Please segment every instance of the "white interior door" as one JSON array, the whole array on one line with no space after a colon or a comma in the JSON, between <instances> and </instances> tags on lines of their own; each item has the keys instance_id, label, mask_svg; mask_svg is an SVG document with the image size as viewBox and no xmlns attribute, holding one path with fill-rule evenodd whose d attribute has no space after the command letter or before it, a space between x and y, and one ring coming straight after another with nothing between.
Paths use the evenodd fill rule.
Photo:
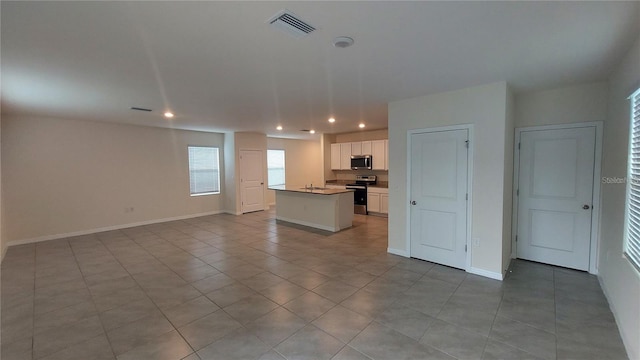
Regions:
<instances>
[{"instance_id":1,"label":"white interior door","mask_svg":"<svg viewBox=\"0 0 640 360\"><path fill-rule=\"evenodd\" d=\"M259 150L241 150L240 153L241 203L242 213L264 210L264 179L263 156L263 152Z\"/></svg>"},{"instance_id":2,"label":"white interior door","mask_svg":"<svg viewBox=\"0 0 640 360\"><path fill-rule=\"evenodd\" d=\"M411 135L411 185L410 228L411 256L422 259L462 269L466 268L467 216L468 147L467 149L468 129L415 134Z\"/></svg>"},{"instance_id":3,"label":"white interior door","mask_svg":"<svg viewBox=\"0 0 640 360\"><path fill-rule=\"evenodd\" d=\"M517 257L529 260L582 270L588 270L590 249L596 128L592 127L562 129L523 131L520 136L520 151L518 191Z\"/></svg>"}]
</instances>

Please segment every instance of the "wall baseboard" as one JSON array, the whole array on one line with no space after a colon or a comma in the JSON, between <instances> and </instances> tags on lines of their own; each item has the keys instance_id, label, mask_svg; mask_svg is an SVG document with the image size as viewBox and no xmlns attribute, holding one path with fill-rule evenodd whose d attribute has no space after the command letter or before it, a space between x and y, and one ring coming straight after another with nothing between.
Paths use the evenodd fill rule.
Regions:
<instances>
[{"instance_id":1,"label":"wall baseboard","mask_svg":"<svg viewBox=\"0 0 640 360\"><path fill-rule=\"evenodd\" d=\"M211 211L213 212L198 213L167 218L157 219L133 223L124 224L72 232L37 237L13 241L8 244L7 248L11 246L28 244L70 237L80 236L109 231L154 224L172 221L181 220L199 217L219 214L224 211ZM4 252L3 257L4 259Z\"/></svg>"},{"instance_id":2,"label":"wall baseboard","mask_svg":"<svg viewBox=\"0 0 640 360\"><path fill-rule=\"evenodd\" d=\"M493 279L501 281L505 278L502 274L495 272L489 271L482 269L471 267L467 269L467 272L473 274Z\"/></svg>"},{"instance_id":3,"label":"wall baseboard","mask_svg":"<svg viewBox=\"0 0 640 360\"><path fill-rule=\"evenodd\" d=\"M407 258L409 257L409 253L407 251L393 248L388 248L387 251L388 253L400 256L407 257Z\"/></svg>"}]
</instances>

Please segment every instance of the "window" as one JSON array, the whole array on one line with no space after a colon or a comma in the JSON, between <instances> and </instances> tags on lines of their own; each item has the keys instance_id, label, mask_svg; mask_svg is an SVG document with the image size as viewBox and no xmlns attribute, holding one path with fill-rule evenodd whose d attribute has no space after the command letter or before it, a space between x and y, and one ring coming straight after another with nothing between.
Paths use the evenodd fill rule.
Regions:
<instances>
[{"instance_id":1,"label":"window","mask_svg":"<svg viewBox=\"0 0 640 360\"><path fill-rule=\"evenodd\" d=\"M190 188L191 196L220 193L219 155L219 149L215 147L204 147L188 146L189 166Z\"/></svg>"},{"instance_id":2,"label":"window","mask_svg":"<svg viewBox=\"0 0 640 360\"><path fill-rule=\"evenodd\" d=\"M267 156L268 178L268 186L285 185L285 150L267 150Z\"/></svg>"},{"instance_id":3,"label":"window","mask_svg":"<svg viewBox=\"0 0 640 360\"><path fill-rule=\"evenodd\" d=\"M628 165L627 188L627 199L625 229L625 237L624 252L626 256L635 267L640 271L640 88L631 97L631 123Z\"/></svg>"}]
</instances>

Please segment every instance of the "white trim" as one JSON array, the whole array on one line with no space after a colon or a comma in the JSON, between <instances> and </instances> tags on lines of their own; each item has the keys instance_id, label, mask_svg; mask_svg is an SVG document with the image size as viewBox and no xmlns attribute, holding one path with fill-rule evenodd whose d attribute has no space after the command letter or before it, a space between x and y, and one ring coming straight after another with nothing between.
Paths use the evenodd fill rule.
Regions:
<instances>
[{"instance_id":1,"label":"white trim","mask_svg":"<svg viewBox=\"0 0 640 360\"><path fill-rule=\"evenodd\" d=\"M601 211L600 201L601 185L601 175L603 124L602 120L594 122L588 122L538 126L515 128L514 147L513 201L512 216L512 258L517 258L517 245L515 239L517 234L518 204L518 198L517 193L519 181L519 165L520 151L519 147L521 132L532 131L555 130L590 127L594 127L596 131L594 155L593 192L592 204L591 233L589 263L589 273L594 274L598 274L599 253L600 241L599 230Z\"/></svg>"},{"instance_id":2,"label":"white trim","mask_svg":"<svg viewBox=\"0 0 640 360\"><path fill-rule=\"evenodd\" d=\"M504 276L500 273L489 271L486 270L473 267L469 267L466 272L473 274L501 281L504 279Z\"/></svg>"},{"instance_id":3,"label":"white trim","mask_svg":"<svg viewBox=\"0 0 640 360\"><path fill-rule=\"evenodd\" d=\"M466 242L467 248L465 270L471 269L471 264L473 248L471 238L472 240L473 190L473 170L474 148L474 124L462 124L449 126L420 129L415 129L407 131L407 159L406 190L406 241L405 239L407 257L411 257L411 229L410 214L411 208L410 204L411 198L411 138L414 134L439 132L461 130L467 130L469 144L467 158L467 192L469 196L467 203L467 227Z\"/></svg>"},{"instance_id":4,"label":"white trim","mask_svg":"<svg viewBox=\"0 0 640 360\"><path fill-rule=\"evenodd\" d=\"M336 228L330 226L318 224L313 223L300 220L278 216L277 215L276 220L281 221L283 221L296 224L315 228L327 231L333 232L337 232L341 230L343 229L341 229L336 227Z\"/></svg>"},{"instance_id":5,"label":"white trim","mask_svg":"<svg viewBox=\"0 0 640 360\"><path fill-rule=\"evenodd\" d=\"M392 254L409 258L409 252L407 251L402 250L393 248L388 248L387 251L388 253Z\"/></svg>"},{"instance_id":6,"label":"white trim","mask_svg":"<svg viewBox=\"0 0 640 360\"><path fill-rule=\"evenodd\" d=\"M65 238L92 234L102 232L122 229L159 223L193 218L219 214L224 212L222 211L213 211L211 212L199 213L168 218L158 219L133 223L110 226L66 233L55 234L13 241L7 246L21 245L46 241Z\"/></svg>"}]
</instances>

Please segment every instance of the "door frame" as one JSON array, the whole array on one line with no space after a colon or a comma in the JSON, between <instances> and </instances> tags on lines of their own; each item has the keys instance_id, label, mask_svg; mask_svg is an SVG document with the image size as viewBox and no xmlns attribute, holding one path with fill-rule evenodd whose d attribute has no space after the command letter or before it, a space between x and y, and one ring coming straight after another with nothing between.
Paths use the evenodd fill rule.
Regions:
<instances>
[{"instance_id":1,"label":"door frame","mask_svg":"<svg viewBox=\"0 0 640 360\"><path fill-rule=\"evenodd\" d=\"M599 223L601 212L601 182L600 180L601 174L603 123L601 120L595 122L584 122L553 125L531 126L515 128L514 141L514 149L512 209L512 244L511 259L517 259L517 247L516 236L518 229L518 197L517 193L519 182L519 173L520 151L519 146L521 134L528 131L559 130L592 127L596 129L594 159L593 188L591 224L591 230L589 260L589 274L598 275L599 250L600 246Z\"/></svg>"},{"instance_id":2,"label":"door frame","mask_svg":"<svg viewBox=\"0 0 640 360\"><path fill-rule=\"evenodd\" d=\"M411 199L411 163L412 159L411 155L412 143L411 139L414 134L443 132L447 131L464 130L468 130L468 136L469 144L467 156L467 192L469 196L467 203L466 246L467 246L465 271L469 272L471 265L472 252L473 246L471 246L472 229L473 187L473 170L474 148L474 128L473 124L464 124L458 125L407 130L407 162L406 185L406 224L406 246L408 257L411 257L411 207L410 203Z\"/></svg>"}]
</instances>

